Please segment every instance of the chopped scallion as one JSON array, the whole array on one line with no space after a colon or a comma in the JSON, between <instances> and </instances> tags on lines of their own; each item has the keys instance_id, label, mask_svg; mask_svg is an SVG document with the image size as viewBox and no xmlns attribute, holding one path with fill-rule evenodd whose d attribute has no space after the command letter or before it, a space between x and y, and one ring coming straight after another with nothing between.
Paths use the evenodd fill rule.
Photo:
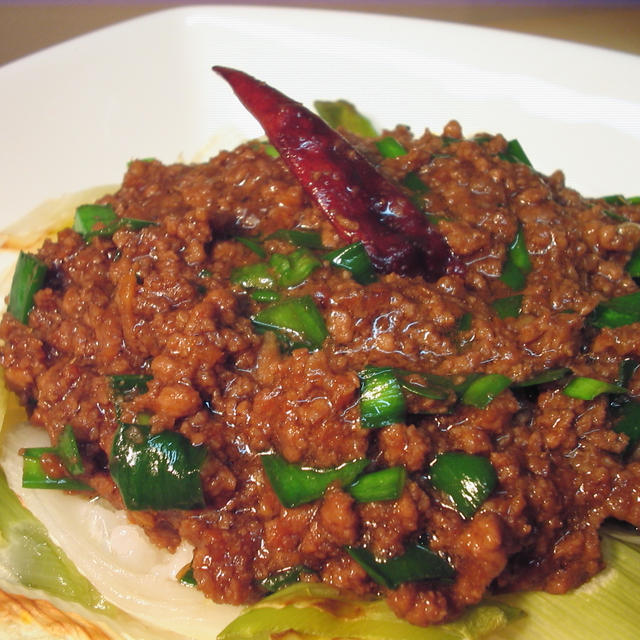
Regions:
<instances>
[{"instance_id":1,"label":"chopped scallion","mask_svg":"<svg viewBox=\"0 0 640 640\"><path fill-rule=\"evenodd\" d=\"M283 287L288 288L296 286L301 283L317 268L321 265L320 261L306 247L302 247L289 254L274 253L269 260L270 265L278 275L278 284ZM265 286L260 288L269 288Z\"/></svg>"},{"instance_id":2,"label":"chopped scallion","mask_svg":"<svg viewBox=\"0 0 640 640\"><path fill-rule=\"evenodd\" d=\"M568 396L573 398L585 400L592 400L599 395L604 393L619 394L628 392L627 389L618 385L588 377L575 377L563 388L563 393Z\"/></svg>"},{"instance_id":3,"label":"chopped scallion","mask_svg":"<svg viewBox=\"0 0 640 640\"><path fill-rule=\"evenodd\" d=\"M200 470L206 456L207 449L203 446L195 446L183 435L177 432L165 431L152 435L148 427L132 424L121 423L115 435L112 446L110 461L111 474L121 494L127 509L132 510L151 509L155 510L178 509L197 509L204 506L204 500Z\"/></svg>"},{"instance_id":4,"label":"chopped scallion","mask_svg":"<svg viewBox=\"0 0 640 640\"><path fill-rule=\"evenodd\" d=\"M376 274L370 259L361 242L357 242L335 250L325 256L333 265L350 271L353 277L359 284L366 285L376 280Z\"/></svg>"},{"instance_id":5,"label":"chopped scallion","mask_svg":"<svg viewBox=\"0 0 640 640\"><path fill-rule=\"evenodd\" d=\"M497 481L497 475L490 461L485 457L456 452L449 452L438 455L430 470L430 480L434 487L449 495L453 500L458 510L465 518L469 518L473 515L495 488Z\"/></svg>"},{"instance_id":6,"label":"chopped scallion","mask_svg":"<svg viewBox=\"0 0 640 640\"><path fill-rule=\"evenodd\" d=\"M258 583L261 589L267 593L274 593L285 587L300 581L301 576L305 573L314 573L314 571L308 567L300 564L274 573L270 575Z\"/></svg>"},{"instance_id":7,"label":"chopped scallion","mask_svg":"<svg viewBox=\"0 0 640 640\"><path fill-rule=\"evenodd\" d=\"M537 375L524 381L512 384L512 387L517 388L524 388L543 384L559 380L565 377L571 373L571 369L563 366L562 368L548 369Z\"/></svg>"},{"instance_id":8,"label":"chopped scallion","mask_svg":"<svg viewBox=\"0 0 640 640\"><path fill-rule=\"evenodd\" d=\"M600 303L588 317L590 324L599 328L614 328L640 322L640 290L636 292L616 297Z\"/></svg>"},{"instance_id":9,"label":"chopped scallion","mask_svg":"<svg viewBox=\"0 0 640 640\"><path fill-rule=\"evenodd\" d=\"M357 478L368 465L370 461L364 458L353 461L331 469L319 469L305 468L288 462L277 454L270 453L261 455L261 461L270 484L281 503L289 509L321 498L330 484L337 482L341 486L349 485Z\"/></svg>"},{"instance_id":10,"label":"chopped scallion","mask_svg":"<svg viewBox=\"0 0 640 640\"><path fill-rule=\"evenodd\" d=\"M35 293L43 287L47 272L46 264L33 255L20 251L12 281L7 309L20 323L27 324L28 315L33 306Z\"/></svg>"},{"instance_id":11,"label":"chopped scallion","mask_svg":"<svg viewBox=\"0 0 640 640\"><path fill-rule=\"evenodd\" d=\"M406 470L401 465L380 470L359 476L352 484L347 487L347 491L359 502L366 502L395 500L399 498L402 492L406 478Z\"/></svg>"},{"instance_id":12,"label":"chopped scallion","mask_svg":"<svg viewBox=\"0 0 640 640\"><path fill-rule=\"evenodd\" d=\"M364 548L347 547L346 551L367 573L374 581L390 589L395 589L403 583L420 580L451 580L455 574L453 567L443 558L424 545L417 543L408 547L403 554L382 562L377 561L370 551Z\"/></svg>"},{"instance_id":13,"label":"chopped scallion","mask_svg":"<svg viewBox=\"0 0 640 640\"><path fill-rule=\"evenodd\" d=\"M376 145L381 155L385 158L396 158L407 154L407 151L403 145L394 138L390 136L388 136L376 141Z\"/></svg>"},{"instance_id":14,"label":"chopped scallion","mask_svg":"<svg viewBox=\"0 0 640 640\"><path fill-rule=\"evenodd\" d=\"M124 395L131 392L140 393L142 394L147 393L148 389L147 383L152 379L152 375L142 374L122 374L110 376L111 385L114 392L118 395Z\"/></svg>"},{"instance_id":15,"label":"chopped scallion","mask_svg":"<svg viewBox=\"0 0 640 640\"><path fill-rule=\"evenodd\" d=\"M41 456L49 452L46 450L38 450L34 448L28 450L23 453L23 466L22 487L32 489L54 489L68 491L94 491L90 486L78 479L70 476L64 475L60 477L52 477L48 475L42 465Z\"/></svg>"},{"instance_id":16,"label":"chopped scallion","mask_svg":"<svg viewBox=\"0 0 640 640\"><path fill-rule=\"evenodd\" d=\"M274 304L256 313L251 319L258 332L273 331L289 350L301 347L315 350L321 347L328 333L323 317L310 296L303 296L295 298L288 298Z\"/></svg>"},{"instance_id":17,"label":"chopped scallion","mask_svg":"<svg viewBox=\"0 0 640 640\"><path fill-rule=\"evenodd\" d=\"M501 374L489 374L479 376L472 381L464 391L461 398L462 404L471 405L480 408L485 408L491 401L511 384L511 379Z\"/></svg>"},{"instance_id":18,"label":"chopped scallion","mask_svg":"<svg viewBox=\"0 0 640 640\"><path fill-rule=\"evenodd\" d=\"M401 184L415 193L421 195L427 194L430 190L428 185L424 183L417 172L412 171L406 174L401 183Z\"/></svg>"},{"instance_id":19,"label":"chopped scallion","mask_svg":"<svg viewBox=\"0 0 640 640\"><path fill-rule=\"evenodd\" d=\"M281 229L269 235L267 239L275 238L287 241L295 246L310 249L321 249L323 248L321 236L317 231L309 231L297 229Z\"/></svg>"},{"instance_id":20,"label":"chopped scallion","mask_svg":"<svg viewBox=\"0 0 640 640\"><path fill-rule=\"evenodd\" d=\"M248 237L239 236L234 239L239 242L249 249L261 258L264 259L266 258L266 252L264 248L261 243L260 239Z\"/></svg>"},{"instance_id":21,"label":"chopped scallion","mask_svg":"<svg viewBox=\"0 0 640 640\"><path fill-rule=\"evenodd\" d=\"M74 218L73 226L73 230L82 235L84 239L88 241L95 236L110 236L118 230L122 228L127 228L133 230L139 230L148 226L157 226L158 222L126 217L118 217L113 209L110 205L90 204L77 206Z\"/></svg>"},{"instance_id":22,"label":"chopped scallion","mask_svg":"<svg viewBox=\"0 0 640 640\"><path fill-rule=\"evenodd\" d=\"M522 293L515 295L497 299L492 302L491 306L502 320L503 319L514 317L518 317L520 315L523 297Z\"/></svg>"},{"instance_id":23,"label":"chopped scallion","mask_svg":"<svg viewBox=\"0 0 640 640\"><path fill-rule=\"evenodd\" d=\"M378 428L403 421L406 413L406 401L398 378L394 370L388 367L380 367L368 366L360 374L361 386L360 407L362 428Z\"/></svg>"},{"instance_id":24,"label":"chopped scallion","mask_svg":"<svg viewBox=\"0 0 640 640\"><path fill-rule=\"evenodd\" d=\"M315 101L314 106L320 117L324 120L333 128L343 128L344 130L362 137L375 137L377 133L370 120L357 111L356 107L351 103L342 99L334 101Z\"/></svg>"},{"instance_id":25,"label":"chopped scallion","mask_svg":"<svg viewBox=\"0 0 640 640\"><path fill-rule=\"evenodd\" d=\"M259 262L241 266L232 270L230 277L230 281L241 286L246 289L268 289L275 286L275 277L269 265L263 262Z\"/></svg>"},{"instance_id":26,"label":"chopped scallion","mask_svg":"<svg viewBox=\"0 0 640 640\"><path fill-rule=\"evenodd\" d=\"M517 139L513 139L508 142L506 149L503 153L498 154L500 158L512 163L522 163L532 168L532 165L521 145Z\"/></svg>"}]
</instances>

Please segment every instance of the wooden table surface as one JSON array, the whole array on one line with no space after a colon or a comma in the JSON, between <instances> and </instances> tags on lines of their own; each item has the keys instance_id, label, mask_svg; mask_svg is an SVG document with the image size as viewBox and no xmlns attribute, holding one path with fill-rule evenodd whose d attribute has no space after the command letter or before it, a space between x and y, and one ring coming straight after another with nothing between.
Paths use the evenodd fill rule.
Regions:
<instances>
[{"instance_id":1,"label":"wooden table surface","mask_svg":"<svg viewBox=\"0 0 640 640\"><path fill-rule=\"evenodd\" d=\"M236 4L278 5L372 12L458 22L542 35L614 49L640 55L640 0L615 1L573 0L456 0L449 2L433 0L414 0L410 2L383 2L376 0L355 0L348 2L281 1L277 2L249 1ZM83 33L143 14L182 4L196 4L192 2L150 3L138 0L127 3L89 0L79 3L62 3L58 0L37 3L27 0L20 2L4 2L0 0L0 65ZM234 4L228 1L212 4Z\"/></svg>"}]
</instances>

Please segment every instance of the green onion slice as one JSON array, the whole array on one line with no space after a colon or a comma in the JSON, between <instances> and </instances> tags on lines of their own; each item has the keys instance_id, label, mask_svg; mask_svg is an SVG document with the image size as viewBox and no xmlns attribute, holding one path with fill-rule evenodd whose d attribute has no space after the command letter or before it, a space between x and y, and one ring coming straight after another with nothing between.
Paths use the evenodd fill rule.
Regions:
<instances>
[{"instance_id":1,"label":"green onion slice","mask_svg":"<svg viewBox=\"0 0 640 640\"><path fill-rule=\"evenodd\" d=\"M250 293L251 298L257 302L266 302L271 303L279 301L281 297L280 293L267 289L256 289Z\"/></svg>"},{"instance_id":2,"label":"green onion slice","mask_svg":"<svg viewBox=\"0 0 640 640\"><path fill-rule=\"evenodd\" d=\"M411 171L405 175L401 182L401 184L415 193L421 195L427 194L430 190L429 186L422 180L417 172Z\"/></svg>"},{"instance_id":3,"label":"green onion slice","mask_svg":"<svg viewBox=\"0 0 640 640\"><path fill-rule=\"evenodd\" d=\"M361 426L365 428L378 428L404 421L406 410L406 401L399 380L393 368L368 366L360 373L361 387L360 403L361 417Z\"/></svg>"},{"instance_id":4,"label":"green onion slice","mask_svg":"<svg viewBox=\"0 0 640 640\"><path fill-rule=\"evenodd\" d=\"M603 381L588 377L575 377L567 384L563 390L564 394L573 398L585 400L592 400L599 395L604 393L619 394L628 393L627 389L619 385Z\"/></svg>"},{"instance_id":5,"label":"green onion slice","mask_svg":"<svg viewBox=\"0 0 640 640\"><path fill-rule=\"evenodd\" d=\"M522 294L516 294L516 295L500 298L492 301L491 306L499 317L503 319L519 316L521 311L523 296Z\"/></svg>"},{"instance_id":6,"label":"green onion slice","mask_svg":"<svg viewBox=\"0 0 640 640\"><path fill-rule=\"evenodd\" d=\"M497 484L497 475L490 461L486 458L481 456L455 452L449 452L438 455L430 470L430 480L434 487L451 496L459 512L466 518L472 517L477 510L491 493Z\"/></svg>"},{"instance_id":7,"label":"green onion slice","mask_svg":"<svg viewBox=\"0 0 640 640\"><path fill-rule=\"evenodd\" d=\"M132 230L139 230L148 226L157 226L158 223L154 221L117 216L111 205L89 204L77 206L74 218L73 226L73 230L82 235L85 240L89 240L95 236L110 236L118 230L122 228L128 228Z\"/></svg>"},{"instance_id":8,"label":"green onion slice","mask_svg":"<svg viewBox=\"0 0 640 640\"><path fill-rule=\"evenodd\" d=\"M133 424L121 423L115 435L111 451L110 466L111 474L123 498L126 507L130 510L151 509L155 510L178 509L198 509L204 507L204 499L200 471L207 452L205 446L195 446L182 434L170 430L151 435L149 427Z\"/></svg>"},{"instance_id":9,"label":"green onion slice","mask_svg":"<svg viewBox=\"0 0 640 640\"><path fill-rule=\"evenodd\" d=\"M594 326L600 328L614 328L640 322L640 291L613 298L599 304L588 317L588 321Z\"/></svg>"},{"instance_id":10,"label":"green onion slice","mask_svg":"<svg viewBox=\"0 0 640 640\"><path fill-rule=\"evenodd\" d=\"M274 573L270 575L266 578L259 582L260 588L267 593L274 593L287 586L291 585L300 581L302 574L307 573L314 573L314 571L305 565L300 564Z\"/></svg>"},{"instance_id":11,"label":"green onion slice","mask_svg":"<svg viewBox=\"0 0 640 640\"><path fill-rule=\"evenodd\" d=\"M253 252L261 258L264 259L266 258L266 252L259 238L255 238L238 236L234 239L238 242L242 244Z\"/></svg>"},{"instance_id":12,"label":"green onion slice","mask_svg":"<svg viewBox=\"0 0 640 640\"><path fill-rule=\"evenodd\" d=\"M335 266L348 270L359 284L366 285L376 280L376 274L368 254L361 242L356 242L328 253L325 258Z\"/></svg>"},{"instance_id":13,"label":"green onion slice","mask_svg":"<svg viewBox=\"0 0 640 640\"><path fill-rule=\"evenodd\" d=\"M323 317L310 296L303 296L295 298L289 298L265 308L254 315L251 319L258 332L273 331L285 346L290 349L302 347L315 350L321 347L328 333Z\"/></svg>"},{"instance_id":14,"label":"green onion slice","mask_svg":"<svg viewBox=\"0 0 640 640\"><path fill-rule=\"evenodd\" d=\"M567 367L548 369L533 377L518 383L513 383L511 387L518 388L524 388L543 384L559 380L572 373L571 369Z\"/></svg>"},{"instance_id":15,"label":"green onion slice","mask_svg":"<svg viewBox=\"0 0 640 640\"><path fill-rule=\"evenodd\" d=\"M237 284L246 289L267 289L275 287L275 277L269 265L263 262L260 262L241 266L231 271L230 281L234 284Z\"/></svg>"},{"instance_id":16,"label":"green onion slice","mask_svg":"<svg viewBox=\"0 0 640 640\"><path fill-rule=\"evenodd\" d=\"M316 101L313 103L316 110L322 119L326 121L332 128L336 128L340 127L349 132L364 137L375 137L377 133L370 120L361 114L352 103L342 99L334 101Z\"/></svg>"},{"instance_id":17,"label":"green onion slice","mask_svg":"<svg viewBox=\"0 0 640 640\"><path fill-rule=\"evenodd\" d=\"M21 323L27 324L28 315L33 306L35 293L43 287L47 271L46 264L33 255L21 251L17 261L10 291L7 310Z\"/></svg>"},{"instance_id":18,"label":"green onion slice","mask_svg":"<svg viewBox=\"0 0 640 640\"><path fill-rule=\"evenodd\" d=\"M523 228L520 224L514 238L507 251L507 256L500 279L511 288L516 291L523 289L526 283L526 277L531 270L532 266L529 254L526 245Z\"/></svg>"},{"instance_id":19,"label":"green onion slice","mask_svg":"<svg viewBox=\"0 0 640 640\"><path fill-rule=\"evenodd\" d=\"M491 401L511 384L511 379L506 376L499 374L488 374L476 377L470 382L462 394L461 401L464 404L474 406L478 408L485 408Z\"/></svg>"},{"instance_id":20,"label":"green onion slice","mask_svg":"<svg viewBox=\"0 0 640 640\"><path fill-rule=\"evenodd\" d=\"M403 145L394 138L390 136L388 136L376 141L376 145L380 154L385 158L396 158L407 154L407 151Z\"/></svg>"},{"instance_id":21,"label":"green onion slice","mask_svg":"<svg viewBox=\"0 0 640 640\"><path fill-rule=\"evenodd\" d=\"M508 143L504 152L498 154L500 158L512 163L522 163L532 168L532 164L523 149L521 145L517 139L511 139Z\"/></svg>"},{"instance_id":22,"label":"green onion slice","mask_svg":"<svg viewBox=\"0 0 640 640\"><path fill-rule=\"evenodd\" d=\"M194 575L193 566L188 564L184 569L180 571L177 577L180 583L184 584L191 587L197 587L197 582Z\"/></svg>"},{"instance_id":23,"label":"green onion slice","mask_svg":"<svg viewBox=\"0 0 640 640\"><path fill-rule=\"evenodd\" d=\"M283 287L287 288L296 286L301 283L317 268L322 264L306 247L302 247L287 255L278 253L273 254L268 261L270 265L278 275L278 284ZM269 288L265 286L261 288Z\"/></svg>"},{"instance_id":24,"label":"green onion slice","mask_svg":"<svg viewBox=\"0 0 640 640\"><path fill-rule=\"evenodd\" d=\"M310 249L322 249L323 247L320 233L313 231L308 231L297 229L281 229L269 235L266 239L279 239L287 241L295 246Z\"/></svg>"},{"instance_id":25,"label":"green onion slice","mask_svg":"<svg viewBox=\"0 0 640 640\"><path fill-rule=\"evenodd\" d=\"M625 266L625 269L632 278L636 278L640 277L640 247L634 250L631 254L629 259Z\"/></svg>"},{"instance_id":26,"label":"green onion slice","mask_svg":"<svg viewBox=\"0 0 640 640\"><path fill-rule=\"evenodd\" d=\"M402 492L406 479L406 470L400 466L395 466L359 476L352 484L347 487L347 491L354 497L357 502L366 502L395 500L399 498Z\"/></svg>"},{"instance_id":27,"label":"green onion slice","mask_svg":"<svg viewBox=\"0 0 640 640\"><path fill-rule=\"evenodd\" d=\"M142 394L147 393L148 387L147 383L152 379L152 375L142 374L120 374L110 376L111 385L114 392L118 395L123 395L134 392Z\"/></svg>"},{"instance_id":28,"label":"green onion slice","mask_svg":"<svg viewBox=\"0 0 640 640\"><path fill-rule=\"evenodd\" d=\"M23 466L22 487L32 489L53 489L71 491L94 491L91 487L85 483L73 477L67 476L63 476L56 478L49 477L42 466L41 456L50 452L47 448L38 449L33 448L23 452Z\"/></svg>"},{"instance_id":29,"label":"green onion slice","mask_svg":"<svg viewBox=\"0 0 640 640\"><path fill-rule=\"evenodd\" d=\"M261 455L261 461L270 484L281 503L289 509L321 498L331 483L338 482L342 487L351 484L371 462L365 458L346 463L338 467L327 469L317 469L307 468L288 462L278 454L270 453Z\"/></svg>"},{"instance_id":30,"label":"green onion slice","mask_svg":"<svg viewBox=\"0 0 640 640\"><path fill-rule=\"evenodd\" d=\"M628 400L625 404L623 404L617 409L616 413L618 417L617 421L613 424L613 430L618 433L626 434L629 438L629 444L626 453L630 454L640 440L640 402Z\"/></svg>"},{"instance_id":31,"label":"green onion slice","mask_svg":"<svg viewBox=\"0 0 640 640\"><path fill-rule=\"evenodd\" d=\"M454 568L443 558L422 544L417 543L408 547L403 554L382 562L377 561L373 555L366 548L346 547L347 552L367 573L375 582L390 589L395 589L403 583L420 580L451 580L455 574Z\"/></svg>"},{"instance_id":32,"label":"green onion slice","mask_svg":"<svg viewBox=\"0 0 640 640\"><path fill-rule=\"evenodd\" d=\"M74 478L67 476L52 478L47 475L41 463L42 456L50 453L57 456L71 475L76 476L84 472L84 465L81 458L74 432L70 425L66 425L60 434L56 446L50 447L38 447L25 449L23 453L23 488L46 488L68 490L93 490L90 486Z\"/></svg>"},{"instance_id":33,"label":"green onion slice","mask_svg":"<svg viewBox=\"0 0 640 640\"><path fill-rule=\"evenodd\" d=\"M471 312L465 312L458 320L457 326L457 330L461 332L470 330L472 326L472 322L473 318Z\"/></svg>"}]
</instances>

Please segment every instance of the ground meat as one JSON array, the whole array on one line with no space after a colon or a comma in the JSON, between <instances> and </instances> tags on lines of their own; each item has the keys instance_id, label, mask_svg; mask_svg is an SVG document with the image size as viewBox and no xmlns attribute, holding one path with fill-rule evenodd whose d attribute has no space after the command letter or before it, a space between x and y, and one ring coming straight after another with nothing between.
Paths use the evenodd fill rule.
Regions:
<instances>
[{"instance_id":1,"label":"ground meat","mask_svg":"<svg viewBox=\"0 0 640 640\"><path fill-rule=\"evenodd\" d=\"M204 509L130 512L154 543L172 550L184 539L194 545L193 573L201 590L215 601L239 604L259 598L261 580L292 567L305 566L305 579L321 580L360 595L384 594L396 613L421 626L450 619L490 592L535 588L561 593L580 584L602 568L597 529L609 517L640 525L640 465L629 457L628 436L615 432L611 403L606 395L583 401L563 394L564 379L531 388L507 388L485 407L460 404L453 391L438 399L409 396L407 421L369 430L361 427L359 373L368 365L399 368L417 385L425 374L447 376L458 383L471 374L501 374L518 383L552 368L570 367L575 374L614 382L623 358L640 358L640 340L635 326L595 330L585 319L601 300L639 290L624 268L640 237L640 206L622 205L616 220L602 200L587 200L565 186L561 172L548 177L503 157L507 142L499 135L462 139L461 127L452 121L441 137L428 131L416 139L405 126L389 131L408 151L397 158L382 158L372 139L349 138L389 179L400 183L412 172L428 187L422 203L467 269L432 282L389 273L364 286L323 257L343 242L278 158L271 158L259 143L248 143L199 165L163 165L156 161L133 161L118 192L101 200L121 216L154 222L140 230L126 228L87 240L67 229L38 251L49 271L25 326L6 313L0 326L1 358L7 384L28 408L32 422L48 430L54 444L66 424L74 429L86 467L83 477L99 495L123 509L122 497L108 472L113 440L120 423L145 419L152 434L175 432L208 451L201 468ZM284 348L273 331L258 332L250 318L268 305L237 282L236 269L264 260L243 238L258 238L267 255L292 253L297 247L274 231L293 229L318 232L324 248L316 253L317 267L284 295L310 298L323 318L328 335L320 349ZM335 481L317 501L285 508L267 478L259 455L275 451L290 463L326 470L366 456L371 470L402 466L407 478L396 500L359 502ZM463 517L447 494L430 484L430 468L437 456L451 450L489 459L498 484L473 517ZM418 539L456 569L453 582L413 581L392 590L376 583L348 553L348 547L366 547L380 562L398 556ZM532 264L518 313L503 317L492 303L515 293L501 278L508 247L521 227ZM122 373L147 375L146 389L117 398L109 379ZM46 462L53 476L65 473L56 457ZM630 397L640 393L640 374L629 381Z\"/></svg>"}]
</instances>

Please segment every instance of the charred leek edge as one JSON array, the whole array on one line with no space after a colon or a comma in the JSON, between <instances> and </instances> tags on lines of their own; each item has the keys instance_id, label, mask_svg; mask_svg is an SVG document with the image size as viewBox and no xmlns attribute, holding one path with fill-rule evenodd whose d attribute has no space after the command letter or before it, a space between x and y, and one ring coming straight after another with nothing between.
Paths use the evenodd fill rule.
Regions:
<instances>
[{"instance_id":1,"label":"charred leek edge","mask_svg":"<svg viewBox=\"0 0 640 640\"><path fill-rule=\"evenodd\" d=\"M454 622L425 628L413 625L395 615L384 600L359 600L340 595L338 590L326 584L312 583L299 583L285 588L250 607L219 634L217 640L268 640L290 631L310 637L316 640L347 638L361 640L473 640L506 626L522 614L517 608L497 602L487 603L471 608Z\"/></svg>"}]
</instances>

